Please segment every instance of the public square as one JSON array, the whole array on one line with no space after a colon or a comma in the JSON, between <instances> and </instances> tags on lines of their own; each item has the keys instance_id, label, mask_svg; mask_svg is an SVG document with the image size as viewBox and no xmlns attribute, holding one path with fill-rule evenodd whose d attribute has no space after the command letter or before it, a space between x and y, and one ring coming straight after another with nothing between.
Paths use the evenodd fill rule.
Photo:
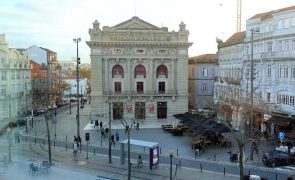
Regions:
<instances>
[{"instance_id":1,"label":"public square","mask_svg":"<svg viewBox=\"0 0 295 180\"><path fill-rule=\"evenodd\" d=\"M209 146L205 148L205 152L200 154L200 156L195 156L195 152L191 146L192 138L184 134L184 136L174 136L161 128L161 124L177 123L177 121L169 119L162 122L156 121L140 122L139 130L132 129L131 134L131 139L134 139L159 143L160 151L160 164L158 168L151 170L148 167L148 150L142 147L131 146L131 156L132 162L136 161L138 154L142 155L145 166L143 169L132 168L132 173L139 173L140 175L134 177L142 176L143 171L151 176L146 175L146 179L155 179L156 176L160 179L169 177L169 151L173 150L173 177L175 173L175 166L177 162L181 161L182 167L176 174L177 179L195 179L194 173L197 173L200 179L221 178L230 179L228 178L238 179L238 164L230 162L228 151L236 147L234 140L232 138L232 147L225 148L217 146ZM125 159L125 165L121 165L119 158L120 156L120 143L116 142L115 147L112 145L112 158L113 162L110 166L108 163L108 138L101 138L100 130L83 131L84 127L89 123L90 104L86 104L80 111L80 132L82 139L82 152L73 157L72 145L74 136L77 132L77 126L75 118L76 106L72 106L71 115L67 106L58 109L56 118L58 124L53 124L49 120L52 145L52 156L54 165L50 177L54 177L64 175L74 170L77 174L73 176L65 176L65 179L73 179L84 176L83 173L92 172L93 177L103 173L103 177L114 178L113 173L119 171L115 168L120 168L120 179L126 178L127 170L127 164ZM34 128L28 128L28 137L24 127L14 129L14 131L20 130L22 140L20 145L16 144L13 151L12 160L17 163L8 167L26 169L23 173L27 176L31 176L28 171L27 164L27 160L32 159L47 160L48 155L45 135L45 123L42 116L34 117ZM261 159L262 150L258 155L254 155L254 161L245 160L245 171L251 170L251 174L259 174L265 177L269 173L279 173L278 177L285 177L293 173L295 167L291 166L272 168L268 168L263 165ZM117 121L112 122L112 133L118 132L120 136L120 141L128 139L124 127L121 122ZM90 131L90 140L88 154L86 148L85 133ZM93 164L99 164L108 168L100 172L98 168L93 169ZM41 138L45 140L39 140L34 143L34 137ZM104 125L108 125L108 119L103 120ZM231 139L231 133L225 135ZM78 166L83 165L83 172ZM269 150L275 147L269 147L264 150ZM272 175L271 179L275 179L276 175ZM246 150L246 160L249 155ZM207 173L205 177L203 172ZM40 154L39 158L36 154ZM67 166L66 170L62 170ZM31 137L31 144L29 142ZM61 169L56 167L63 167ZM65 145L67 141L68 145Z\"/></svg>"}]
</instances>

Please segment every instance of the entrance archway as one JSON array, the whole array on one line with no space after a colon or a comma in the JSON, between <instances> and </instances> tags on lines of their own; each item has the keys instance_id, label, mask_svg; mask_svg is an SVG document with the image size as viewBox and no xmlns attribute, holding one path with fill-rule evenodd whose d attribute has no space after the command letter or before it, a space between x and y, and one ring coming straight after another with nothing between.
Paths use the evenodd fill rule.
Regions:
<instances>
[{"instance_id":1,"label":"entrance archway","mask_svg":"<svg viewBox=\"0 0 295 180\"><path fill-rule=\"evenodd\" d=\"M123 102L114 102L113 105L113 118L114 120L123 119Z\"/></svg>"},{"instance_id":2,"label":"entrance archway","mask_svg":"<svg viewBox=\"0 0 295 180\"><path fill-rule=\"evenodd\" d=\"M145 103L143 102L136 102L135 105L135 119L145 119Z\"/></svg>"}]
</instances>

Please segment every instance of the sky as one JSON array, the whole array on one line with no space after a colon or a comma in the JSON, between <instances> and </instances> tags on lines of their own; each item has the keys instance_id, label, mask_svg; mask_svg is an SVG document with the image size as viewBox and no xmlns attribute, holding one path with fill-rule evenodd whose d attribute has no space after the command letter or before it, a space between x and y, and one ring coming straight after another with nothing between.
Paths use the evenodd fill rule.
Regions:
<instances>
[{"instance_id":1,"label":"sky","mask_svg":"<svg viewBox=\"0 0 295 180\"><path fill-rule=\"evenodd\" d=\"M217 50L216 37L220 39L225 40L236 32L237 8L237 0L0 0L0 34L5 33L7 43L10 48L27 48L34 45L46 48L56 52L59 61L69 61L76 57L76 45L72 39L81 37L82 41L79 44L79 53L82 63L90 63L90 50L84 41L89 41L88 29L92 28L92 24L96 19L100 23L100 27L107 26L114 26L135 16L156 26L161 27L168 27L169 32L173 30L178 31L180 22L184 22L190 33L189 40L193 44L189 49L189 56L196 56L208 53L216 53ZM250 18L256 14L295 5L295 0L242 0L242 30L246 29L246 20Z\"/></svg>"}]
</instances>

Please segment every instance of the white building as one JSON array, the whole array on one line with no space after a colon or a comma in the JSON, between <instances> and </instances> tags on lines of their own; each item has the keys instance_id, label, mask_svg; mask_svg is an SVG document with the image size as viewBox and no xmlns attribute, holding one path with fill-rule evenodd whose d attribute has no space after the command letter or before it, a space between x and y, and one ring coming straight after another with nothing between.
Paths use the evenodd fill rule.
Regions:
<instances>
[{"instance_id":1,"label":"white building","mask_svg":"<svg viewBox=\"0 0 295 180\"><path fill-rule=\"evenodd\" d=\"M93 22L93 27L89 29L90 39L87 43L90 48L91 55L91 97L92 115L103 114L108 118L109 106L109 102L111 105L111 110L112 120L125 118L132 119L164 119L168 118L174 114L188 112L188 48L193 44L188 42L188 37L189 33L186 29L184 23L180 23L178 32L170 31L165 27L160 28L142 20L137 17L134 17L126 21L112 27L106 26L101 30L97 21Z\"/></svg>"},{"instance_id":2,"label":"white building","mask_svg":"<svg viewBox=\"0 0 295 180\"><path fill-rule=\"evenodd\" d=\"M224 43L218 40L218 60L217 77L214 84L214 93L215 103L218 103L218 110L217 112L218 118L223 120L227 123L232 125L232 127L236 129L240 129L241 121L242 110L240 104L243 101L240 101L242 96L246 95L245 91L242 90L242 81L244 65L243 58L245 32L239 32L234 34L227 40Z\"/></svg>"},{"instance_id":3,"label":"white building","mask_svg":"<svg viewBox=\"0 0 295 180\"><path fill-rule=\"evenodd\" d=\"M259 30L259 33L253 33L253 55L255 70L255 79L254 84L259 88L257 94L260 94L260 98L267 103L273 115L278 114L286 118L295 119L295 38L295 6L292 6L268 12L258 14L247 20L247 30L245 42L245 46L246 46L244 59L249 59L251 52L251 29Z\"/></svg>"},{"instance_id":4,"label":"white building","mask_svg":"<svg viewBox=\"0 0 295 180\"><path fill-rule=\"evenodd\" d=\"M247 20L247 24L246 32L240 32L235 34L224 43L219 41L219 75L220 77L216 83L215 100L220 103L224 102L228 105L223 115L219 112L219 118L223 119L229 122L238 129L241 125L241 118L242 110L236 100L241 98L249 102L250 88L250 67L252 51L251 46L253 45L253 67L254 109L254 123L263 123L264 119L263 113L268 112L272 117L271 121L278 124L285 123L289 124L295 117L295 33L295 6L290 7L284 8L268 12L258 14ZM227 83L221 86L221 81ZM239 36L242 33L245 35Z\"/></svg>"},{"instance_id":5,"label":"white building","mask_svg":"<svg viewBox=\"0 0 295 180\"><path fill-rule=\"evenodd\" d=\"M5 122L19 118L23 116L32 110L31 83L31 79L30 72L31 68L30 63L27 56L23 51L19 51L15 49L9 48L5 38L5 34L0 34L0 72L1 76L0 83L0 125Z\"/></svg>"}]
</instances>

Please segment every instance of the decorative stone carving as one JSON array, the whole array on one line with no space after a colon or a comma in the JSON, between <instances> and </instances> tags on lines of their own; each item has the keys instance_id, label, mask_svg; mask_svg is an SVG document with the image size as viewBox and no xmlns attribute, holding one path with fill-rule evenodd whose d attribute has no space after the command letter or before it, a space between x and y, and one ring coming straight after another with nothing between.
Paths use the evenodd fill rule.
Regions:
<instances>
[{"instance_id":1,"label":"decorative stone carving","mask_svg":"<svg viewBox=\"0 0 295 180\"><path fill-rule=\"evenodd\" d=\"M179 25L179 31L185 31L186 29L185 30L186 26L182 21Z\"/></svg>"},{"instance_id":2,"label":"decorative stone carving","mask_svg":"<svg viewBox=\"0 0 295 180\"><path fill-rule=\"evenodd\" d=\"M92 40L100 40L101 38L101 31L99 27L100 24L96 19L94 23L93 22L93 26L92 30L90 27L89 29L89 33L91 41Z\"/></svg>"},{"instance_id":3,"label":"decorative stone carving","mask_svg":"<svg viewBox=\"0 0 295 180\"><path fill-rule=\"evenodd\" d=\"M176 49L171 48L170 50L169 48L169 54L171 55L175 55L176 53Z\"/></svg>"}]
</instances>

